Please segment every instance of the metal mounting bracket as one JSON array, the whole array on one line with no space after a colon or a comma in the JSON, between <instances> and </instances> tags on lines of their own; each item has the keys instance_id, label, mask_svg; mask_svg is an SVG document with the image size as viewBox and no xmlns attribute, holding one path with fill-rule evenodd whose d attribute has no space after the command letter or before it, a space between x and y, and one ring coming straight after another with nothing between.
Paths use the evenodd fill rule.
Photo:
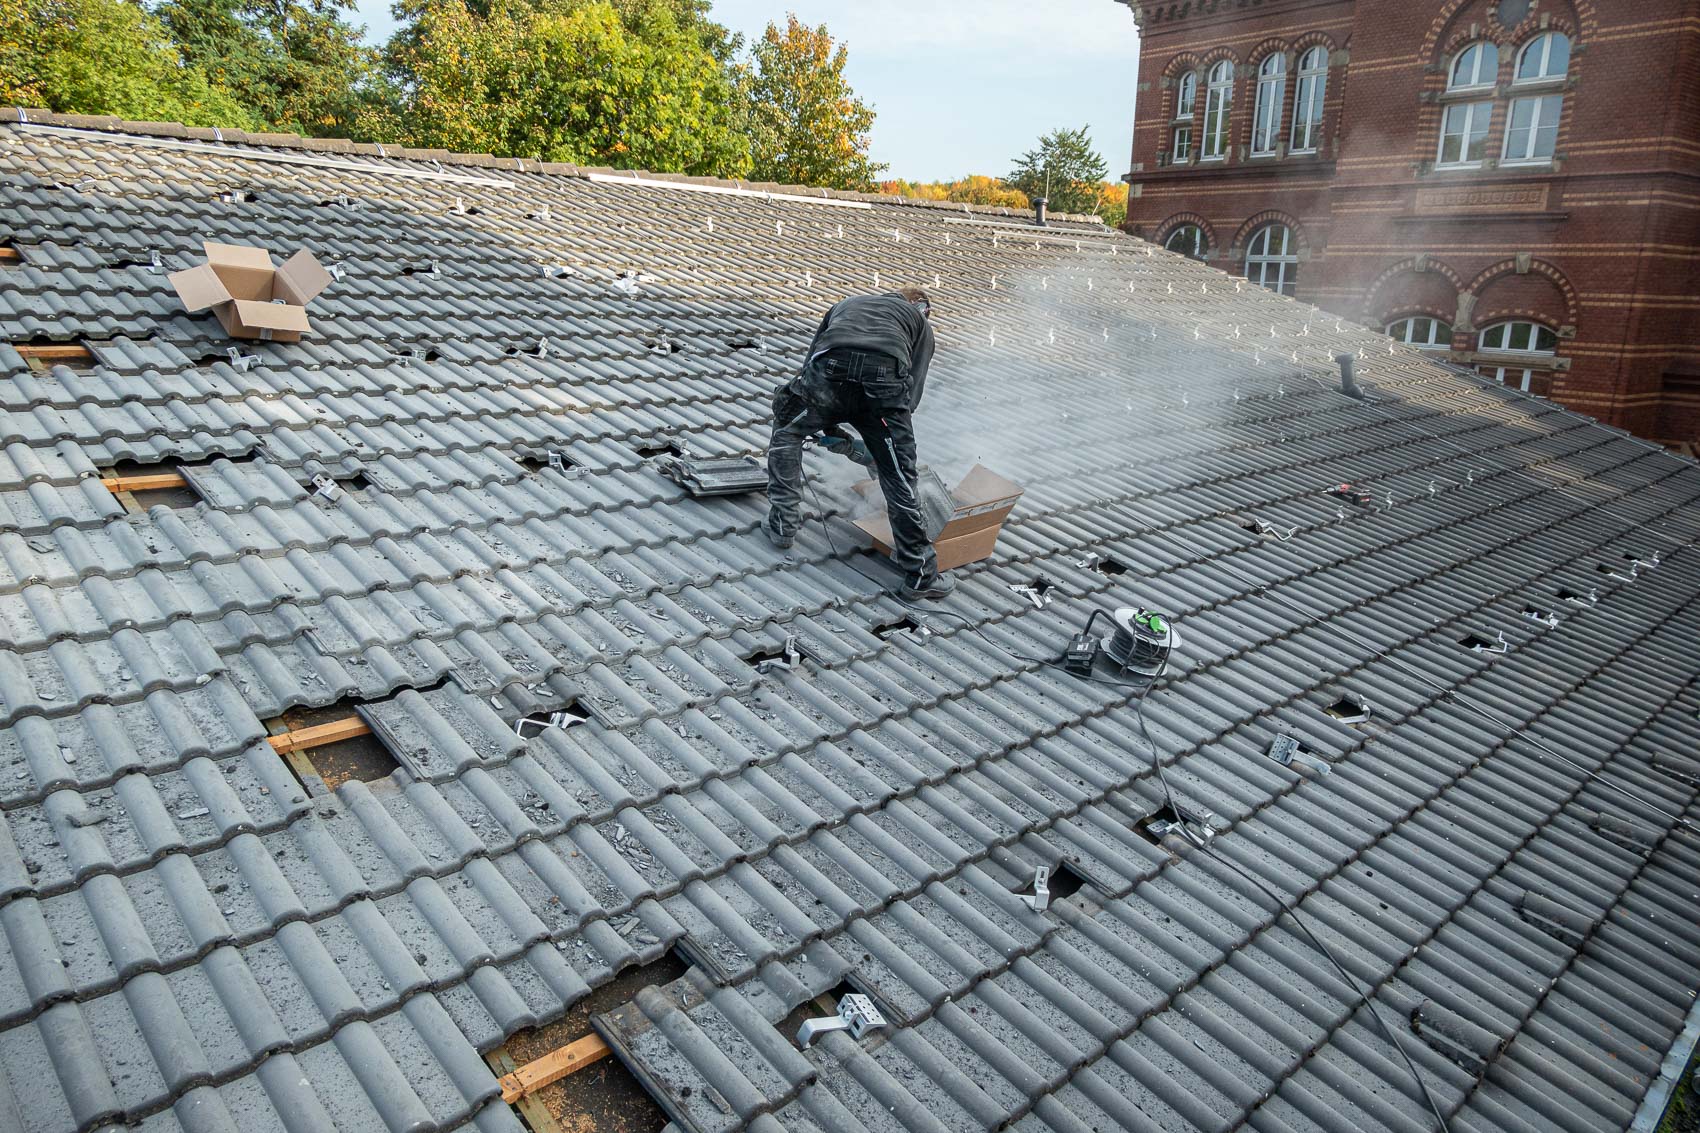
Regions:
<instances>
[{"instance_id":1,"label":"metal mounting bracket","mask_svg":"<svg viewBox=\"0 0 1700 1133\"><path fill-rule=\"evenodd\" d=\"M1042 865L1035 866L1033 885L1034 893L1023 898L1034 912L1043 912L1048 909L1050 894L1048 887L1049 867Z\"/></svg>"},{"instance_id":2,"label":"metal mounting bracket","mask_svg":"<svg viewBox=\"0 0 1700 1133\"><path fill-rule=\"evenodd\" d=\"M852 1038L860 1040L869 1031L885 1027L887 1022L868 995L852 993L842 997L839 1002L837 1015L805 1020L796 1037L800 1046L807 1049L819 1035L836 1031L849 1031Z\"/></svg>"}]
</instances>

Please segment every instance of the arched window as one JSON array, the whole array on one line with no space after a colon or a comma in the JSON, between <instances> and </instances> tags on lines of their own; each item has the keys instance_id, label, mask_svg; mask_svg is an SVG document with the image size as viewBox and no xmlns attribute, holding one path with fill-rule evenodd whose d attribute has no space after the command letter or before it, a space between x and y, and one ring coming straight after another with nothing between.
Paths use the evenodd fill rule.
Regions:
<instances>
[{"instance_id":1,"label":"arched window","mask_svg":"<svg viewBox=\"0 0 1700 1133\"><path fill-rule=\"evenodd\" d=\"M1247 278L1258 285L1285 295L1292 295L1296 287L1297 264L1296 243L1289 228L1276 222L1259 229L1249 243L1245 262Z\"/></svg>"},{"instance_id":2,"label":"arched window","mask_svg":"<svg viewBox=\"0 0 1700 1133\"><path fill-rule=\"evenodd\" d=\"M1177 104L1175 118L1190 118L1194 115L1196 98L1197 78L1196 72L1189 70L1183 76L1178 87Z\"/></svg>"},{"instance_id":3,"label":"arched window","mask_svg":"<svg viewBox=\"0 0 1700 1133\"><path fill-rule=\"evenodd\" d=\"M1478 344L1478 353L1511 356L1504 359L1478 359L1478 371L1501 382L1527 392L1535 389L1537 383L1544 384L1544 378L1556 353L1558 338L1554 330L1530 321L1515 320L1492 325L1481 331Z\"/></svg>"},{"instance_id":4,"label":"arched window","mask_svg":"<svg viewBox=\"0 0 1700 1133\"><path fill-rule=\"evenodd\" d=\"M1396 340L1426 350L1449 350L1454 327L1442 320L1423 316L1415 316L1390 323L1386 328L1386 333Z\"/></svg>"},{"instance_id":5,"label":"arched window","mask_svg":"<svg viewBox=\"0 0 1700 1133\"><path fill-rule=\"evenodd\" d=\"M1520 83L1561 78L1566 76L1570 54L1570 43L1565 34L1550 32L1537 37L1524 46L1519 55L1514 82Z\"/></svg>"},{"instance_id":6,"label":"arched window","mask_svg":"<svg viewBox=\"0 0 1700 1133\"><path fill-rule=\"evenodd\" d=\"M1277 153L1280 121L1284 94L1286 64L1284 54L1272 53L1264 59L1260 65L1254 116L1252 154L1260 157Z\"/></svg>"},{"instance_id":7,"label":"arched window","mask_svg":"<svg viewBox=\"0 0 1700 1133\"><path fill-rule=\"evenodd\" d=\"M1478 167L1485 155L1485 146L1493 105L1490 99L1479 101L1452 100L1444 108L1437 167ZM1448 73L1447 95L1480 90L1491 91L1498 73L1498 49L1491 42L1472 43L1456 55Z\"/></svg>"},{"instance_id":8,"label":"arched window","mask_svg":"<svg viewBox=\"0 0 1700 1133\"><path fill-rule=\"evenodd\" d=\"M1228 60L1216 62L1209 72L1207 86L1204 131L1201 159L1206 160L1219 160L1225 158L1227 147L1229 107L1231 101L1233 81L1233 66Z\"/></svg>"},{"instance_id":9,"label":"arched window","mask_svg":"<svg viewBox=\"0 0 1700 1133\"><path fill-rule=\"evenodd\" d=\"M1165 250L1179 253L1196 260L1205 260L1208 252L1208 242L1204 232L1200 226L1191 223L1181 225L1170 233L1164 243Z\"/></svg>"},{"instance_id":10,"label":"arched window","mask_svg":"<svg viewBox=\"0 0 1700 1133\"><path fill-rule=\"evenodd\" d=\"M1471 44L1458 53L1449 72L1448 90L1465 90L1495 85L1498 69L1498 47L1490 42L1483 41Z\"/></svg>"},{"instance_id":11,"label":"arched window","mask_svg":"<svg viewBox=\"0 0 1700 1133\"><path fill-rule=\"evenodd\" d=\"M1318 146L1326 90L1328 55L1324 47L1318 46L1307 50L1299 62L1290 147L1291 153L1315 153Z\"/></svg>"},{"instance_id":12,"label":"arched window","mask_svg":"<svg viewBox=\"0 0 1700 1133\"><path fill-rule=\"evenodd\" d=\"M1553 156L1563 104L1563 94L1554 92L1521 94L1511 100L1502 159L1509 164L1550 162ZM1513 89L1554 84L1566 77L1570 52L1569 40L1563 34L1552 32L1538 36L1524 46L1518 57Z\"/></svg>"},{"instance_id":13,"label":"arched window","mask_svg":"<svg viewBox=\"0 0 1700 1133\"><path fill-rule=\"evenodd\" d=\"M1192 154L1193 119L1196 107L1197 73L1189 70L1182 77L1178 86L1171 161L1178 163L1187 161Z\"/></svg>"}]
</instances>

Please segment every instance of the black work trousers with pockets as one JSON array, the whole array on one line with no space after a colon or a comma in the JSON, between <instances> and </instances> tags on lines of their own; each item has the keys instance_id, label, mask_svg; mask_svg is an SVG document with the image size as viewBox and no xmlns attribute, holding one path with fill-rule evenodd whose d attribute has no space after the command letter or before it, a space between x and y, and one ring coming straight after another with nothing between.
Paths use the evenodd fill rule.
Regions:
<instances>
[{"instance_id":1,"label":"black work trousers with pockets","mask_svg":"<svg viewBox=\"0 0 1700 1133\"><path fill-rule=\"evenodd\" d=\"M930 583L937 573L935 552L926 535L923 518L916 496L916 446L906 384L894 360L888 355L837 348L811 360L800 376L777 391L773 403L774 421L768 456L770 514L767 523L776 536L794 537L799 527L802 484L802 446L806 438L843 423L856 430L873 456L893 533L892 563L905 572L907 583L918 587Z\"/></svg>"}]
</instances>

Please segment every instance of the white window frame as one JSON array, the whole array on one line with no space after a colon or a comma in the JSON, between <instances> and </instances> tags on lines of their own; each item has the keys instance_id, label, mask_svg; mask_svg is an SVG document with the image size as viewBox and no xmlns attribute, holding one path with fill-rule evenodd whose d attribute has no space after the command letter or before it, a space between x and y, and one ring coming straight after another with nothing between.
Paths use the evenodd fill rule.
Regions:
<instances>
[{"instance_id":1,"label":"white window frame","mask_svg":"<svg viewBox=\"0 0 1700 1133\"><path fill-rule=\"evenodd\" d=\"M1449 65L1447 75L1447 91L1472 91L1492 88L1496 84L1499 62L1497 45L1487 40L1477 40L1467 45L1454 55ZM1467 82L1458 82L1460 66L1471 51L1477 52ZM1482 66L1491 56L1491 64L1486 67Z\"/></svg>"},{"instance_id":2,"label":"white window frame","mask_svg":"<svg viewBox=\"0 0 1700 1133\"><path fill-rule=\"evenodd\" d=\"M1413 315L1389 322L1384 331L1396 340L1419 349L1433 351L1450 349L1453 327L1442 319L1424 315ZM1415 332L1419 323L1427 324L1427 335L1420 339ZM1444 329L1444 336L1439 332Z\"/></svg>"},{"instance_id":3,"label":"white window frame","mask_svg":"<svg viewBox=\"0 0 1700 1133\"><path fill-rule=\"evenodd\" d=\"M1314 46L1306 51L1299 61L1289 153L1297 154L1317 152L1325 104L1328 63L1328 53L1323 46Z\"/></svg>"},{"instance_id":4,"label":"white window frame","mask_svg":"<svg viewBox=\"0 0 1700 1133\"><path fill-rule=\"evenodd\" d=\"M1491 129L1493 102L1458 102L1445 105L1442 110L1440 137L1436 160L1436 169L1472 169L1480 167L1486 155L1486 141ZM1447 142L1452 138L1460 139L1457 159L1449 161L1446 157ZM1463 116L1463 127L1461 131L1453 129L1455 111ZM1480 147L1478 156L1470 158L1471 140L1476 139Z\"/></svg>"},{"instance_id":5,"label":"white window frame","mask_svg":"<svg viewBox=\"0 0 1700 1133\"><path fill-rule=\"evenodd\" d=\"M1545 165L1551 163L1556 152L1556 139L1564 101L1561 93L1513 98L1509 105L1501 161L1507 165ZM1529 108L1529 125L1525 128L1516 125L1519 114L1525 107ZM1523 143L1519 151L1513 147L1520 133ZM1543 132L1547 141L1546 152L1540 152Z\"/></svg>"},{"instance_id":6,"label":"white window frame","mask_svg":"<svg viewBox=\"0 0 1700 1133\"><path fill-rule=\"evenodd\" d=\"M1556 357L1557 332L1543 324L1526 319L1511 319L1491 324L1480 331L1478 339L1478 348L1480 352L1523 356L1528 355L1547 357ZM1499 331L1500 341L1509 344L1514 329L1519 327L1529 327L1528 340L1531 345L1527 347L1512 347L1508 345L1493 346L1488 344L1489 335ZM1549 348L1537 346L1543 333L1551 336L1553 345Z\"/></svg>"},{"instance_id":7,"label":"white window frame","mask_svg":"<svg viewBox=\"0 0 1700 1133\"><path fill-rule=\"evenodd\" d=\"M1192 151L1192 137L1193 129L1191 123L1176 125L1173 131L1170 158L1171 163L1179 164L1184 163L1190 159Z\"/></svg>"},{"instance_id":8,"label":"white window frame","mask_svg":"<svg viewBox=\"0 0 1700 1133\"><path fill-rule=\"evenodd\" d=\"M1207 84L1204 131L1200 148L1200 161L1220 161L1226 159L1229 134L1229 123L1234 77L1233 63L1223 59L1211 67Z\"/></svg>"},{"instance_id":9,"label":"white window frame","mask_svg":"<svg viewBox=\"0 0 1700 1133\"><path fill-rule=\"evenodd\" d=\"M1566 77L1572 46L1567 35L1554 31L1541 34L1524 45L1517 54L1513 77L1513 84L1523 84L1555 81ZM1523 74L1524 65L1531 51L1539 46L1541 52L1538 73L1529 77ZM1552 61L1552 49L1556 42L1563 42L1565 60L1563 69L1554 72L1549 69Z\"/></svg>"},{"instance_id":10,"label":"white window frame","mask_svg":"<svg viewBox=\"0 0 1700 1133\"><path fill-rule=\"evenodd\" d=\"M1478 335L1478 355L1496 356L1491 360L1478 359L1478 372L1525 392L1530 392L1534 375L1551 370L1556 357L1557 335L1550 327L1528 320L1507 320L1483 328ZM1514 327L1528 326L1529 348L1488 345L1488 336L1497 332L1499 341L1509 344ZM1543 333L1552 336L1552 348L1541 348L1537 346ZM1500 363L1499 358L1509 359L1508 363Z\"/></svg>"},{"instance_id":11,"label":"white window frame","mask_svg":"<svg viewBox=\"0 0 1700 1133\"><path fill-rule=\"evenodd\" d=\"M1245 259L1245 277L1257 285L1289 297L1295 293L1298 263L1296 234L1284 223L1276 221L1259 228L1248 241ZM1272 235L1278 231L1284 234L1283 253L1273 253L1269 251Z\"/></svg>"},{"instance_id":12,"label":"white window frame","mask_svg":"<svg viewBox=\"0 0 1700 1133\"><path fill-rule=\"evenodd\" d=\"M1536 370L1529 368L1519 369L1513 366L1501 366L1477 365L1477 372L1498 382L1524 392L1532 392L1532 383Z\"/></svg>"},{"instance_id":13,"label":"white window frame","mask_svg":"<svg viewBox=\"0 0 1700 1133\"><path fill-rule=\"evenodd\" d=\"M1194 116L1196 108L1197 72L1190 70L1182 75L1178 88L1174 120L1189 120Z\"/></svg>"},{"instance_id":14,"label":"white window frame","mask_svg":"<svg viewBox=\"0 0 1700 1133\"><path fill-rule=\"evenodd\" d=\"M1208 242L1202 226L1188 222L1179 225L1167 235L1163 245L1166 250L1184 255L1191 259L1203 261L1208 257ZM1175 241L1190 230L1194 234L1190 247L1175 247Z\"/></svg>"},{"instance_id":15,"label":"white window frame","mask_svg":"<svg viewBox=\"0 0 1700 1133\"><path fill-rule=\"evenodd\" d=\"M1254 115L1251 154L1258 157L1275 156L1279 151L1282 113L1286 81L1286 59L1282 52L1274 52L1264 58L1259 67Z\"/></svg>"}]
</instances>

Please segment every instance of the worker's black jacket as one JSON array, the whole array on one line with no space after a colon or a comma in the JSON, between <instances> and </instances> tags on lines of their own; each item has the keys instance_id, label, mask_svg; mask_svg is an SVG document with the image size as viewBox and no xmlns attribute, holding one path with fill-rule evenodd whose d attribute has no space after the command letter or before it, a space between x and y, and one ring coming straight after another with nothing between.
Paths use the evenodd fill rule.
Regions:
<instances>
[{"instance_id":1,"label":"worker's black jacket","mask_svg":"<svg viewBox=\"0 0 1700 1133\"><path fill-rule=\"evenodd\" d=\"M914 410L920 402L935 344L933 331L919 307L897 293L846 298L833 306L823 318L808 353L810 363L835 348L887 355L894 360L903 388L887 398L869 391L877 400L890 402L887 407Z\"/></svg>"}]
</instances>

